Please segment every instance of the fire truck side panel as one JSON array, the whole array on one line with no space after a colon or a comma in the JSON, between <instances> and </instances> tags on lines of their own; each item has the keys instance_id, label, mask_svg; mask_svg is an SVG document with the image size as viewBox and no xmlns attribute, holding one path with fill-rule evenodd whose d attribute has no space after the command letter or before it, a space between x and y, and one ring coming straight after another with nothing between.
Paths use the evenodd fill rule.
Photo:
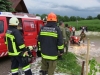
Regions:
<instances>
[{"instance_id":1,"label":"fire truck side panel","mask_svg":"<svg viewBox=\"0 0 100 75\"><path fill-rule=\"evenodd\" d=\"M0 16L0 57L6 56L7 54L7 47L5 43L5 33L7 29L7 24L6 17L2 16Z\"/></svg>"},{"instance_id":2,"label":"fire truck side panel","mask_svg":"<svg viewBox=\"0 0 100 75\"><path fill-rule=\"evenodd\" d=\"M8 30L8 25L10 17L16 16L19 20L20 23L19 23L18 27L21 32L23 36L24 40L26 46L33 46L34 48L34 50L37 46L37 40L38 34L42 26L44 25L43 22L40 17L36 16L33 15L33 16L29 14L30 15L23 13L17 13L19 14L8 12L0 12L0 57L2 57L6 56L8 51L7 52L7 47L5 43L5 35L7 28Z\"/></svg>"},{"instance_id":3,"label":"fire truck side panel","mask_svg":"<svg viewBox=\"0 0 100 75\"><path fill-rule=\"evenodd\" d=\"M23 35L26 46L34 46L32 47L36 46L37 40L36 41L37 35L37 33L35 21L32 19L24 19L22 18L23 27L24 35Z\"/></svg>"}]
</instances>

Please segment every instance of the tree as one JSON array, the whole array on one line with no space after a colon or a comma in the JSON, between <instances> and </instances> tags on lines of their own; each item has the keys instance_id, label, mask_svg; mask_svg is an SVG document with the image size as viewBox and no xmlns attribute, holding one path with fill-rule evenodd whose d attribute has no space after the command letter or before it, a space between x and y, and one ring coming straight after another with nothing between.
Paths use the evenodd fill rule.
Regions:
<instances>
[{"instance_id":1,"label":"tree","mask_svg":"<svg viewBox=\"0 0 100 75\"><path fill-rule=\"evenodd\" d=\"M85 18L81 17L81 20L85 20Z\"/></svg>"},{"instance_id":2,"label":"tree","mask_svg":"<svg viewBox=\"0 0 100 75\"><path fill-rule=\"evenodd\" d=\"M63 17L64 19L63 18L64 22L68 22L70 20L68 16L65 16Z\"/></svg>"},{"instance_id":3,"label":"tree","mask_svg":"<svg viewBox=\"0 0 100 75\"><path fill-rule=\"evenodd\" d=\"M57 15L58 22L63 21L63 16Z\"/></svg>"},{"instance_id":4,"label":"tree","mask_svg":"<svg viewBox=\"0 0 100 75\"><path fill-rule=\"evenodd\" d=\"M81 19L78 15L76 18L79 22Z\"/></svg>"},{"instance_id":5,"label":"tree","mask_svg":"<svg viewBox=\"0 0 100 75\"><path fill-rule=\"evenodd\" d=\"M91 17L93 16L89 16L85 19L90 20L94 19Z\"/></svg>"},{"instance_id":6,"label":"tree","mask_svg":"<svg viewBox=\"0 0 100 75\"><path fill-rule=\"evenodd\" d=\"M3 12L11 12L15 10L11 7L12 3L8 0L0 0L0 11Z\"/></svg>"},{"instance_id":7,"label":"tree","mask_svg":"<svg viewBox=\"0 0 100 75\"><path fill-rule=\"evenodd\" d=\"M41 17L42 19L46 17L48 15L46 14L42 14Z\"/></svg>"},{"instance_id":8,"label":"tree","mask_svg":"<svg viewBox=\"0 0 100 75\"><path fill-rule=\"evenodd\" d=\"M36 16L41 16L38 14L36 14Z\"/></svg>"},{"instance_id":9,"label":"tree","mask_svg":"<svg viewBox=\"0 0 100 75\"><path fill-rule=\"evenodd\" d=\"M70 19L70 21L76 21L76 17L75 16L71 16Z\"/></svg>"},{"instance_id":10,"label":"tree","mask_svg":"<svg viewBox=\"0 0 100 75\"><path fill-rule=\"evenodd\" d=\"M100 21L100 14L98 14L97 17Z\"/></svg>"},{"instance_id":11,"label":"tree","mask_svg":"<svg viewBox=\"0 0 100 75\"><path fill-rule=\"evenodd\" d=\"M97 17L93 17L93 19L99 19Z\"/></svg>"}]
</instances>

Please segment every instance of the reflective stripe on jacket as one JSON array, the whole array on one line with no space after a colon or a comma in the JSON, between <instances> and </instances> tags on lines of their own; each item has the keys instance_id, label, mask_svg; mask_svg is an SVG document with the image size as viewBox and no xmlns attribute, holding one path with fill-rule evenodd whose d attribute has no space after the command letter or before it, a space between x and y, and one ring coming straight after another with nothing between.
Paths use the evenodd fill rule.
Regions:
<instances>
[{"instance_id":1,"label":"reflective stripe on jacket","mask_svg":"<svg viewBox=\"0 0 100 75\"><path fill-rule=\"evenodd\" d=\"M5 38L8 50L8 54L11 56L15 56L19 55L19 53L23 50L24 51L25 50L25 46L22 35L20 34L19 30L18 30L14 27L10 27L7 31L5 36L6 40Z\"/></svg>"}]
</instances>

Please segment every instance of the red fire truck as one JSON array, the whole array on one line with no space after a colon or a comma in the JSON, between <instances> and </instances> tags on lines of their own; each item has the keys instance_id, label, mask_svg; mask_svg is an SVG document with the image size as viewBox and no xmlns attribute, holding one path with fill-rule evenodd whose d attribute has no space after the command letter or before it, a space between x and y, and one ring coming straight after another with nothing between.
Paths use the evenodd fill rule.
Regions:
<instances>
[{"instance_id":1,"label":"red fire truck","mask_svg":"<svg viewBox=\"0 0 100 75\"><path fill-rule=\"evenodd\" d=\"M23 36L24 40L26 46L32 46L35 50L37 46L37 39L38 33L41 27L44 25L43 22L39 16L31 15L33 14L22 13L8 12L0 12L0 57L8 56L7 55L7 49L4 38L5 38L5 34L7 29L8 29L10 16L11 17L16 16L19 20L20 22L18 27L21 32Z\"/></svg>"}]
</instances>

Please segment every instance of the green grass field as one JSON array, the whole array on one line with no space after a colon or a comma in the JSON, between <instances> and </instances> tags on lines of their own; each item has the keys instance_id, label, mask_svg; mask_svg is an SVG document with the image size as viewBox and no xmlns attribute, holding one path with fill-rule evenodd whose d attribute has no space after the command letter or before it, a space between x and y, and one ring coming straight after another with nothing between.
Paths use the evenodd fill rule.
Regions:
<instances>
[{"instance_id":1,"label":"green grass field","mask_svg":"<svg viewBox=\"0 0 100 75\"><path fill-rule=\"evenodd\" d=\"M94 20L82 20L77 22L75 21L71 22L73 21L69 22L65 22L66 25L66 23L70 25L68 26L75 26L77 30L78 29L79 31L80 26L87 26L88 30L91 31L99 31L100 33L100 20L96 19Z\"/></svg>"}]
</instances>

